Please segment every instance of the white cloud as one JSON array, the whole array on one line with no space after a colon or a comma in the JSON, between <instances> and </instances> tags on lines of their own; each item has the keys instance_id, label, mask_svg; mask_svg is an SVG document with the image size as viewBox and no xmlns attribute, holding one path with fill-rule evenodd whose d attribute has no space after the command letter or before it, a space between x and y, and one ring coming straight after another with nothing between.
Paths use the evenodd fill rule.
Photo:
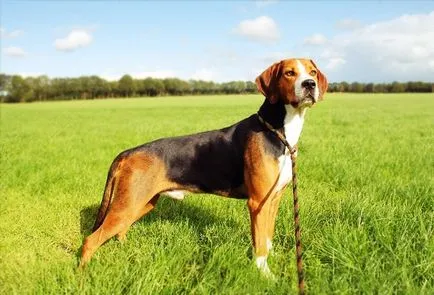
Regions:
<instances>
[{"instance_id":1,"label":"white cloud","mask_svg":"<svg viewBox=\"0 0 434 295\"><path fill-rule=\"evenodd\" d=\"M339 68L341 77L337 80L386 81L399 80L397 81L417 80L432 81L434 76L434 67L428 66L434 63L434 11L424 14L404 15L394 19L364 26L349 32L338 34L328 42L321 58L328 63L328 68L332 70Z\"/></svg>"},{"instance_id":2,"label":"white cloud","mask_svg":"<svg viewBox=\"0 0 434 295\"><path fill-rule=\"evenodd\" d=\"M341 53L337 51L334 51L330 48L325 48L320 55L320 58L326 61L326 65L325 68L329 70L333 70L338 69L341 65L345 65L346 61Z\"/></svg>"},{"instance_id":3,"label":"white cloud","mask_svg":"<svg viewBox=\"0 0 434 295\"><path fill-rule=\"evenodd\" d=\"M87 46L92 42L93 38L91 34L88 31L80 29L74 29L64 38L56 39L54 43L55 46L57 50L62 51L72 51L77 49L81 47L85 47Z\"/></svg>"},{"instance_id":4,"label":"white cloud","mask_svg":"<svg viewBox=\"0 0 434 295\"><path fill-rule=\"evenodd\" d=\"M337 22L336 23L336 28L343 30L353 30L357 29L361 27L361 25L360 21L354 19L346 18L348 19L343 19Z\"/></svg>"},{"instance_id":5,"label":"white cloud","mask_svg":"<svg viewBox=\"0 0 434 295\"><path fill-rule=\"evenodd\" d=\"M214 81L216 80L216 76L214 71L210 69L203 68L196 71L191 77L191 79L196 80L210 81Z\"/></svg>"},{"instance_id":6,"label":"white cloud","mask_svg":"<svg viewBox=\"0 0 434 295\"><path fill-rule=\"evenodd\" d=\"M329 59L333 57L338 57L341 55L338 52L334 51L330 48L325 48L327 49L324 49L320 55L320 57L325 59Z\"/></svg>"},{"instance_id":7,"label":"white cloud","mask_svg":"<svg viewBox=\"0 0 434 295\"><path fill-rule=\"evenodd\" d=\"M268 66L272 64L281 60L290 58L294 57L294 54L291 52L270 52L265 55L261 57L260 56L260 61L263 62L263 66Z\"/></svg>"},{"instance_id":8,"label":"white cloud","mask_svg":"<svg viewBox=\"0 0 434 295\"><path fill-rule=\"evenodd\" d=\"M264 43L268 43L277 41L280 37L280 33L277 25L275 21L271 18L267 16L261 16L255 19L241 21L238 25L233 31L235 33L241 36L243 36L253 41Z\"/></svg>"},{"instance_id":9,"label":"white cloud","mask_svg":"<svg viewBox=\"0 0 434 295\"><path fill-rule=\"evenodd\" d=\"M21 36L24 32L21 30L15 30L11 32L7 35L11 38L15 38Z\"/></svg>"},{"instance_id":10,"label":"white cloud","mask_svg":"<svg viewBox=\"0 0 434 295\"><path fill-rule=\"evenodd\" d=\"M344 65L346 62L346 60L340 57L332 57L334 58L329 58L327 65L325 67L326 69L333 70L341 65Z\"/></svg>"},{"instance_id":11,"label":"white cloud","mask_svg":"<svg viewBox=\"0 0 434 295\"><path fill-rule=\"evenodd\" d=\"M7 31L4 27L0 27L0 38L16 38L22 35L25 32L22 30L14 30L10 32Z\"/></svg>"},{"instance_id":12,"label":"white cloud","mask_svg":"<svg viewBox=\"0 0 434 295\"><path fill-rule=\"evenodd\" d=\"M22 48L13 46L8 46L10 47L3 48L3 51L5 55L12 57L19 57L17 58L25 57L27 54Z\"/></svg>"},{"instance_id":13,"label":"white cloud","mask_svg":"<svg viewBox=\"0 0 434 295\"><path fill-rule=\"evenodd\" d=\"M322 45L326 43L327 42L327 38L324 35L320 34L315 34L309 37L305 38L304 43L306 45Z\"/></svg>"}]
</instances>

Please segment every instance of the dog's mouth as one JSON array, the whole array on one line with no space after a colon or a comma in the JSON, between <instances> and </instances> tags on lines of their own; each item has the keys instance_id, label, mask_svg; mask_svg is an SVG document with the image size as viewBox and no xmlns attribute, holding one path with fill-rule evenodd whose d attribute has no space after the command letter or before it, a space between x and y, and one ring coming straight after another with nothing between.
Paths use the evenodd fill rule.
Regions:
<instances>
[{"instance_id":1,"label":"dog's mouth","mask_svg":"<svg viewBox=\"0 0 434 295\"><path fill-rule=\"evenodd\" d=\"M295 108L302 108L311 107L315 104L315 100L313 96L311 95L309 95L299 99L296 101L291 102L291 105Z\"/></svg>"},{"instance_id":2,"label":"dog's mouth","mask_svg":"<svg viewBox=\"0 0 434 295\"><path fill-rule=\"evenodd\" d=\"M316 102L315 95L315 91L314 89L310 90L304 88L298 93L296 93L296 97L295 98L291 103L291 105L295 108L301 108L312 107Z\"/></svg>"},{"instance_id":3,"label":"dog's mouth","mask_svg":"<svg viewBox=\"0 0 434 295\"><path fill-rule=\"evenodd\" d=\"M302 106L309 107L315 104L316 101L315 100L314 96L312 92L308 92L300 101L299 107L300 106Z\"/></svg>"}]
</instances>

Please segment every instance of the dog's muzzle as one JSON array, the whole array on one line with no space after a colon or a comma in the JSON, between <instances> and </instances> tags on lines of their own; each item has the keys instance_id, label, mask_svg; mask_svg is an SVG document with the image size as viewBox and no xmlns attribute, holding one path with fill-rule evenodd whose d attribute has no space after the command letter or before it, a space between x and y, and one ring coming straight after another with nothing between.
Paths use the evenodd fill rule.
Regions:
<instances>
[{"instance_id":1,"label":"dog's muzzle","mask_svg":"<svg viewBox=\"0 0 434 295\"><path fill-rule=\"evenodd\" d=\"M316 103L316 100L314 96L314 90L309 90L304 97L300 100L300 104L303 105L307 106L311 106Z\"/></svg>"},{"instance_id":2,"label":"dog's muzzle","mask_svg":"<svg viewBox=\"0 0 434 295\"><path fill-rule=\"evenodd\" d=\"M315 80L311 79L306 79L301 83L302 89L302 93L303 95L301 100L300 101L301 104L306 106L313 105L316 101L315 96L316 84Z\"/></svg>"}]
</instances>

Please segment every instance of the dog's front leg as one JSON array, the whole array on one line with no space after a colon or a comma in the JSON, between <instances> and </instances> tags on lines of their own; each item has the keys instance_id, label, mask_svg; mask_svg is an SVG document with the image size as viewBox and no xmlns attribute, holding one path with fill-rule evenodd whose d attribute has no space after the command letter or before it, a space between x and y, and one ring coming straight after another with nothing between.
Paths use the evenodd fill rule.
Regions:
<instances>
[{"instance_id":1,"label":"dog's front leg","mask_svg":"<svg viewBox=\"0 0 434 295\"><path fill-rule=\"evenodd\" d=\"M272 242L275 230L275 226L278 213L279 205L283 194L283 190L282 190L278 192L271 198L270 205L270 213L268 223L267 247L267 248L269 252L272 250L273 246Z\"/></svg>"},{"instance_id":2,"label":"dog's front leg","mask_svg":"<svg viewBox=\"0 0 434 295\"><path fill-rule=\"evenodd\" d=\"M251 138L245 153L244 162L244 176L245 186L249 197L248 201L248 205L251 221L251 228L254 258L257 266L264 275L273 278L267 262L269 252L274 229L275 216L277 213L277 207L280 201L281 193L276 191L279 177L279 164L276 158L263 149L263 138L259 135Z\"/></svg>"},{"instance_id":3,"label":"dog's front leg","mask_svg":"<svg viewBox=\"0 0 434 295\"><path fill-rule=\"evenodd\" d=\"M258 202L258 199L254 197L250 197L248 203L251 221L251 228L253 247L253 252L256 265L260 271L268 277L274 278L268 266L267 260L271 244L270 227L270 218L272 210L271 205L270 199L265 199L264 202Z\"/></svg>"}]
</instances>

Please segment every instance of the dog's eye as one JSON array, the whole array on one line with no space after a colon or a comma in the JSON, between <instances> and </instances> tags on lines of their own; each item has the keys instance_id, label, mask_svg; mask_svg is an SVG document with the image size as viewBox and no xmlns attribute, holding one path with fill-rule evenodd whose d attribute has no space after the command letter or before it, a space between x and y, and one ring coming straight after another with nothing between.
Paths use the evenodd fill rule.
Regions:
<instances>
[{"instance_id":1,"label":"dog's eye","mask_svg":"<svg viewBox=\"0 0 434 295\"><path fill-rule=\"evenodd\" d=\"M290 76L294 76L297 74L293 71L291 70L286 72L285 71L285 75Z\"/></svg>"},{"instance_id":2,"label":"dog's eye","mask_svg":"<svg viewBox=\"0 0 434 295\"><path fill-rule=\"evenodd\" d=\"M313 70L311 72L310 70L310 75L313 76L315 76L317 73L317 71Z\"/></svg>"}]
</instances>

